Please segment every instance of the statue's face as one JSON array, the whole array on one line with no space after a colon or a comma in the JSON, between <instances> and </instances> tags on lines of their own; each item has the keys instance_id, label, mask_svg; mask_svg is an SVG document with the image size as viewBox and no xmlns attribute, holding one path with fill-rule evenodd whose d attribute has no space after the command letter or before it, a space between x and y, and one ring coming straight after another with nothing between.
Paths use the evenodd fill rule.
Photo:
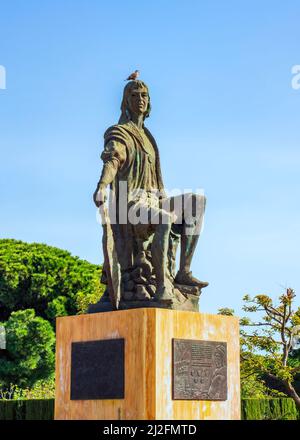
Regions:
<instances>
[{"instance_id":1,"label":"statue's face","mask_svg":"<svg viewBox=\"0 0 300 440\"><path fill-rule=\"evenodd\" d=\"M128 104L130 112L134 113L138 115L143 114L147 111L149 102L149 97L148 93L146 89L132 89L128 97Z\"/></svg>"}]
</instances>

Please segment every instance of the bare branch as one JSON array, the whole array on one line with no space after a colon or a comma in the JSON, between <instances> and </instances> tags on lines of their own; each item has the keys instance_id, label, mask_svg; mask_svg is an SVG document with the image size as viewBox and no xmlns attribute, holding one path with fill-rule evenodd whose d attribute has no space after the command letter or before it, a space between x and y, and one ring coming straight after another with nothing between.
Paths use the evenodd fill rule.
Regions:
<instances>
[{"instance_id":1,"label":"bare branch","mask_svg":"<svg viewBox=\"0 0 300 440\"><path fill-rule=\"evenodd\" d=\"M281 325L281 323L282 321L278 319L274 316L273 317L272 312L268 311L270 310L265 309L266 312L269 317L273 320L277 322Z\"/></svg>"},{"instance_id":2,"label":"bare branch","mask_svg":"<svg viewBox=\"0 0 300 440\"><path fill-rule=\"evenodd\" d=\"M283 314L277 309L273 308L275 307L270 306L266 306L265 309L267 311L268 311L273 314L277 316L281 316L279 317L283 318Z\"/></svg>"}]
</instances>

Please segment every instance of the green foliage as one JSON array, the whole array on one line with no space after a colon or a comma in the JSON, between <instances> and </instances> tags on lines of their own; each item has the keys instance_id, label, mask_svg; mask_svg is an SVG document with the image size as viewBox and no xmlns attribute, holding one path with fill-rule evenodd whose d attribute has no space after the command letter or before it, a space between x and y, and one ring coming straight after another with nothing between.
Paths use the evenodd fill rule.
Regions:
<instances>
[{"instance_id":1,"label":"green foliage","mask_svg":"<svg viewBox=\"0 0 300 440\"><path fill-rule=\"evenodd\" d=\"M276 398L272 399L242 399L242 419L247 420L295 420L299 418L299 414L295 403L292 399L288 398Z\"/></svg>"},{"instance_id":2,"label":"green foliage","mask_svg":"<svg viewBox=\"0 0 300 440\"><path fill-rule=\"evenodd\" d=\"M54 373L55 355L54 357L55 334L50 323L42 318L35 316L35 312L32 308L12 313L9 319L4 323L6 334L6 350L1 352L0 363L0 383L3 388L8 388L12 382L22 387L32 386L39 380L48 378Z\"/></svg>"},{"instance_id":3,"label":"green foliage","mask_svg":"<svg viewBox=\"0 0 300 440\"><path fill-rule=\"evenodd\" d=\"M85 312L89 303L98 302L105 288L100 283L101 267L72 256L69 252L42 244L34 243L30 244L10 239L1 239L0 244L0 320L5 321L14 310L34 309L37 315L54 322L56 316L72 315Z\"/></svg>"},{"instance_id":4,"label":"green foliage","mask_svg":"<svg viewBox=\"0 0 300 440\"><path fill-rule=\"evenodd\" d=\"M250 377L255 378L258 383L264 383L273 395L277 393L289 395L293 398L298 408L300 408L300 398L295 387L295 380L300 370L300 361L292 357L292 349L293 335L296 330L295 325L297 325L300 314L300 309L293 311L292 307L295 296L293 289L288 288L284 294L280 296L278 304L274 304L271 298L266 295L258 295L251 299L248 295L244 297L245 305L243 308L247 313L256 313L255 318L261 313L260 318L253 322L249 317L243 318L240 322L242 326L246 328L241 330L241 379L245 386Z\"/></svg>"},{"instance_id":5,"label":"green foliage","mask_svg":"<svg viewBox=\"0 0 300 440\"><path fill-rule=\"evenodd\" d=\"M293 400L289 398L282 398L280 399L281 409L281 413L283 417L287 420L291 420L300 419L300 413L295 404L294 400Z\"/></svg>"},{"instance_id":6,"label":"green foliage","mask_svg":"<svg viewBox=\"0 0 300 440\"><path fill-rule=\"evenodd\" d=\"M39 380L31 387L24 387L22 388L15 384L11 384L7 387L0 389L0 400L32 400L55 399L55 382L53 374L49 379L43 380Z\"/></svg>"},{"instance_id":7,"label":"green foliage","mask_svg":"<svg viewBox=\"0 0 300 440\"><path fill-rule=\"evenodd\" d=\"M264 399L267 397L271 398L272 397L285 397L285 395L275 390L269 389L259 374L251 373L253 374L247 375L248 372L244 363L242 361L241 366L241 399Z\"/></svg>"},{"instance_id":8,"label":"green foliage","mask_svg":"<svg viewBox=\"0 0 300 440\"><path fill-rule=\"evenodd\" d=\"M68 315L67 308L68 298L64 296L59 296L50 302L49 302L47 307L45 313L48 319L52 322L54 322L57 316L58 317L66 316Z\"/></svg>"},{"instance_id":9,"label":"green foliage","mask_svg":"<svg viewBox=\"0 0 300 440\"><path fill-rule=\"evenodd\" d=\"M221 308L219 309L218 310L218 315L230 316L234 316L234 309L226 308Z\"/></svg>"},{"instance_id":10,"label":"green foliage","mask_svg":"<svg viewBox=\"0 0 300 440\"><path fill-rule=\"evenodd\" d=\"M33 400L38 399L38 400L55 398L55 381L53 376L45 380L40 380L35 383L32 387L21 388L16 385L11 384L9 388L0 391L0 399L11 400Z\"/></svg>"},{"instance_id":11,"label":"green foliage","mask_svg":"<svg viewBox=\"0 0 300 440\"><path fill-rule=\"evenodd\" d=\"M249 313L255 313L256 318L261 314L259 321L252 321L248 316L240 319L241 333L240 343L241 347L241 393L243 398L249 398L280 397L292 394L297 406L300 407L299 397L300 357L292 349L293 333L297 330L296 326L299 325L300 309L293 311L292 306L295 295L294 290L289 288L279 299L279 304L275 305L270 297L266 295L258 295L253 298L246 294L243 299L245 303L243 310ZM223 308L218 313L225 315L233 315L235 310Z\"/></svg>"}]
</instances>

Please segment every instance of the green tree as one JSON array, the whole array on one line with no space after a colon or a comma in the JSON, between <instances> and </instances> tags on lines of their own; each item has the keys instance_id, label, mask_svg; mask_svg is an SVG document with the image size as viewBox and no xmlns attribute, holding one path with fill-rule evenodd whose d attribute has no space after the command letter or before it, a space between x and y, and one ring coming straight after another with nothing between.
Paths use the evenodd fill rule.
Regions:
<instances>
[{"instance_id":1,"label":"green tree","mask_svg":"<svg viewBox=\"0 0 300 440\"><path fill-rule=\"evenodd\" d=\"M89 303L98 302L104 290L104 286L100 284L101 267L80 259L63 250L43 244L34 243L30 244L10 239L1 239L0 244L0 320L6 321L13 311L24 310L30 308L34 309L37 315L49 320L54 324L56 316L72 315L85 312Z\"/></svg>"},{"instance_id":2,"label":"green tree","mask_svg":"<svg viewBox=\"0 0 300 440\"><path fill-rule=\"evenodd\" d=\"M277 391L273 391L268 388L258 373L254 371L250 371L246 368L242 358L242 352L241 354L240 373L241 395L241 399L265 399L266 396L273 397L280 395ZM226 307L218 309L218 314L226 316L234 316L235 312L234 309L228 308Z\"/></svg>"},{"instance_id":3,"label":"green tree","mask_svg":"<svg viewBox=\"0 0 300 440\"><path fill-rule=\"evenodd\" d=\"M278 304L274 305L272 299L266 295L258 295L251 299L247 294L244 298L245 304L243 310L249 313L262 313L261 319L253 321L247 317L241 320L241 324L243 328L241 332L241 357L244 374L250 376L255 376L266 384L268 388L277 391L283 392L294 400L296 405L300 410L300 398L294 386L295 378L300 371L300 362L291 356L293 349L293 339L296 333L297 328L300 324L300 308L294 312L292 307L295 296L293 289L288 288L284 294L280 296ZM243 329L247 327L247 331Z\"/></svg>"},{"instance_id":4,"label":"green tree","mask_svg":"<svg viewBox=\"0 0 300 440\"><path fill-rule=\"evenodd\" d=\"M40 380L52 378L54 371L55 357L54 353L55 337L54 331L50 323L43 318L35 316L35 311L31 309L13 312L8 320L0 325L5 326L6 336L6 350L0 350L0 380L1 388L9 388L12 383L22 387L31 387Z\"/></svg>"}]
</instances>

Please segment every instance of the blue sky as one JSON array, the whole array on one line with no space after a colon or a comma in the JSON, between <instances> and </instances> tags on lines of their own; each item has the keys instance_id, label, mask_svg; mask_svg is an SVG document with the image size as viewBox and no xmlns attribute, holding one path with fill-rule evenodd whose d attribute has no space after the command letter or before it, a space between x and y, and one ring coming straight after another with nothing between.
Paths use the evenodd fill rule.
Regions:
<instances>
[{"instance_id":1,"label":"blue sky","mask_svg":"<svg viewBox=\"0 0 300 440\"><path fill-rule=\"evenodd\" d=\"M0 188L0 236L45 243L63 248L94 263L102 263L101 230L91 198L101 171L102 132L118 120L124 78L137 67L151 92L152 113L146 124L157 139L161 154L164 179L167 188L204 188L208 200L205 226L193 264L193 274L211 283L201 298L201 311L215 313L219 307L232 307L240 314L242 295L264 293L277 297L284 287L292 286L300 296L300 213L299 194L300 142L299 121L300 91L291 87L293 65L300 64L299 41L300 4L296 1L175 1L101 1L15 0L0 2L0 64L6 68L7 88L0 91L0 137L1 159Z\"/></svg>"}]
</instances>

